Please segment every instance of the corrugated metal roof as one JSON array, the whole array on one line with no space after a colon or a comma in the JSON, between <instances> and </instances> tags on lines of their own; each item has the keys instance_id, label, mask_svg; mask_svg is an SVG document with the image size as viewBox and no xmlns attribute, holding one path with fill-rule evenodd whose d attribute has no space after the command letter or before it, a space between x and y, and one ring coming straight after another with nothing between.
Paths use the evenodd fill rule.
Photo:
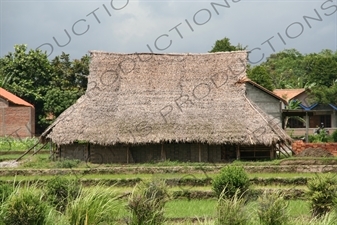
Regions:
<instances>
[{"instance_id":1,"label":"corrugated metal roof","mask_svg":"<svg viewBox=\"0 0 337 225\"><path fill-rule=\"evenodd\" d=\"M30 107L31 107L35 108L34 107L33 105L29 103L15 95L2 88L0 88L0 97L4 98L13 103L18 105L22 105Z\"/></svg>"}]
</instances>

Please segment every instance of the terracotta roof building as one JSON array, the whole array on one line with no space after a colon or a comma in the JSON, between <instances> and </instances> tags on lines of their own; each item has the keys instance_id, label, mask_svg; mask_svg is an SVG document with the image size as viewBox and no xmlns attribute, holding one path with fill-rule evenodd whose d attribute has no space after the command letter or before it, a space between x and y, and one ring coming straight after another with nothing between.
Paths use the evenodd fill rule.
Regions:
<instances>
[{"instance_id":1,"label":"terracotta roof building","mask_svg":"<svg viewBox=\"0 0 337 225\"><path fill-rule=\"evenodd\" d=\"M302 102L303 98L303 97L307 97L306 90L303 88L299 89L275 89L273 90L274 94L275 94L280 97L284 99L288 102L291 100L293 100L297 99Z\"/></svg>"},{"instance_id":2,"label":"terracotta roof building","mask_svg":"<svg viewBox=\"0 0 337 225\"><path fill-rule=\"evenodd\" d=\"M30 137L34 136L35 132L35 110L33 105L27 102L15 95L0 87L0 136L25 137Z\"/></svg>"}]
</instances>

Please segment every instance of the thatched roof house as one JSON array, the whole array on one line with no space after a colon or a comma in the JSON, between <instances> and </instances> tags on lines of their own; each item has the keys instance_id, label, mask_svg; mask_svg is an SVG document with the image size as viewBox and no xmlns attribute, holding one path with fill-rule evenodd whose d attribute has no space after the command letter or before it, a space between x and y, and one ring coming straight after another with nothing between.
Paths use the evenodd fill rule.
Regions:
<instances>
[{"instance_id":1,"label":"thatched roof house","mask_svg":"<svg viewBox=\"0 0 337 225\"><path fill-rule=\"evenodd\" d=\"M62 113L48 129L42 134L43 138L50 139L59 146L59 156L63 157L88 158L93 161L106 162L139 162L166 159L188 161L219 161L228 157L234 152L235 157L239 157L245 147L258 151L257 146L267 152L267 157L273 157L276 143L290 142L289 136L281 129L276 120L270 118L256 106L246 98L244 83L247 53L243 51L235 52L200 54L122 54L92 51L91 55L90 72L87 91L75 104Z\"/></svg>"}]
</instances>

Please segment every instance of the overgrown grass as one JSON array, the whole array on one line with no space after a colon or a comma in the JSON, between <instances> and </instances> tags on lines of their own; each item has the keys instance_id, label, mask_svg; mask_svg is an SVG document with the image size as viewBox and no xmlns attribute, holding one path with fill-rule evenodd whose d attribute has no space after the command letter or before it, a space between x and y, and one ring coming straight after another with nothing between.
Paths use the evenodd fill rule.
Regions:
<instances>
[{"instance_id":1,"label":"overgrown grass","mask_svg":"<svg viewBox=\"0 0 337 225\"><path fill-rule=\"evenodd\" d=\"M108 187L103 192L101 188L93 188L89 190L82 191L78 198L68 204L65 216L68 220L70 224L77 224L81 225L90 224L117 224L117 220L119 212L119 202L116 195L111 187Z\"/></svg>"}]
</instances>

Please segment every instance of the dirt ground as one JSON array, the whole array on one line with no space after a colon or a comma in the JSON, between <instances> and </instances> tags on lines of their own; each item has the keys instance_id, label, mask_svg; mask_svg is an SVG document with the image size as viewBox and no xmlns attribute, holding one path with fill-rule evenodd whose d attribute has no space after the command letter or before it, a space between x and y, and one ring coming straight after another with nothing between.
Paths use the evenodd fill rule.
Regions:
<instances>
[{"instance_id":1,"label":"dirt ground","mask_svg":"<svg viewBox=\"0 0 337 225\"><path fill-rule=\"evenodd\" d=\"M19 165L19 162L14 161L16 160L12 160L10 161L6 161L0 162L0 168L6 168L11 167L9 168L16 167Z\"/></svg>"},{"instance_id":2,"label":"dirt ground","mask_svg":"<svg viewBox=\"0 0 337 225\"><path fill-rule=\"evenodd\" d=\"M308 148L304 150L300 153L294 156L299 157L333 157L333 155L329 152L321 148Z\"/></svg>"}]
</instances>

